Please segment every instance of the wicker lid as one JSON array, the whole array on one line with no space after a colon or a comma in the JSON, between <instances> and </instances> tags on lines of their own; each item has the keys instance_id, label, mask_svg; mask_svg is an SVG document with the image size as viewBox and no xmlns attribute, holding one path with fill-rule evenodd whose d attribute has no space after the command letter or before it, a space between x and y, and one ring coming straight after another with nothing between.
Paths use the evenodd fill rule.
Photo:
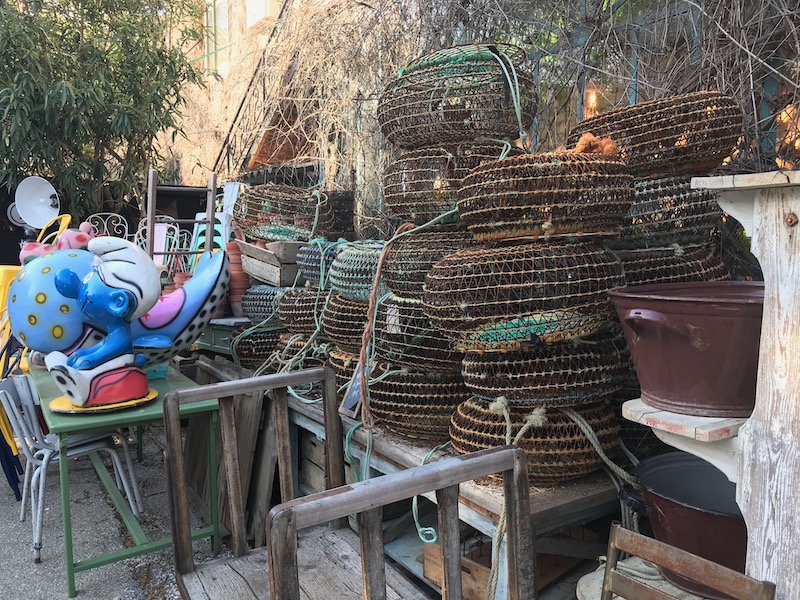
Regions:
<instances>
[{"instance_id":1,"label":"wicker lid","mask_svg":"<svg viewBox=\"0 0 800 600\"><path fill-rule=\"evenodd\" d=\"M528 460L529 484L537 486L548 486L581 477L601 468L603 463L594 448L576 423L559 409L551 408L538 415L538 421L543 423L528 430L517 444L525 450ZM471 398L458 406L451 419L450 434L454 451L463 454L506 444L507 426L503 412L494 412L489 401ZM611 408L603 403L574 409L586 420L597 437L604 452L608 454L618 447L618 426ZM510 407L512 440L516 436L528 418L531 409L520 407Z\"/></svg>"},{"instance_id":2,"label":"wicker lid","mask_svg":"<svg viewBox=\"0 0 800 600\"><path fill-rule=\"evenodd\" d=\"M523 49L507 44L472 44L440 50L418 58L399 71L396 77L388 83L379 99L378 118L382 132L390 142L405 148L417 148L434 144L468 142L480 137L517 139L521 130L529 130L536 112L537 101L532 77L524 65L527 59ZM515 109L515 99L519 97L520 117Z\"/></svg>"},{"instance_id":3,"label":"wicker lid","mask_svg":"<svg viewBox=\"0 0 800 600\"><path fill-rule=\"evenodd\" d=\"M247 237L266 241L309 240L315 235L324 235L331 227L333 220L332 212L325 196L308 189L276 184L267 184L248 187L240 193L234 206L233 216Z\"/></svg>"},{"instance_id":4,"label":"wicker lid","mask_svg":"<svg viewBox=\"0 0 800 600\"><path fill-rule=\"evenodd\" d=\"M540 238L568 235L618 235L634 195L633 178L622 162L598 154L547 153L514 157L485 163L472 170L462 181L457 204L459 214L477 240L484 241L525 237Z\"/></svg>"},{"instance_id":5,"label":"wicker lid","mask_svg":"<svg viewBox=\"0 0 800 600\"><path fill-rule=\"evenodd\" d=\"M322 327L326 337L342 349L350 352L359 353L361 346L363 333L367 323L367 317L368 303L351 300L333 291L330 296L322 314Z\"/></svg>"},{"instance_id":6,"label":"wicker lid","mask_svg":"<svg viewBox=\"0 0 800 600\"><path fill-rule=\"evenodd\" d=\"M742 111L732 98L717 92L702 91L637 104L605 113L581 122L568 135L568 144L574 145L584 133L588 132L600 138L609 137L617 144L622 158L635 176L648 177L670 175L704 174L720 166L723 160L733 152L742 133Z\"/></svg>"},{"instance_id":7,"label":"wicker lid","mask_svg":"<svg viewBox=\"0 0 800 600\"><path fill-rule=\"evenodd\" d=\"M624 281L621 264L612 254L595 243L553 241L526 244L485 246L462 250L437 262L427 275L423 300L424 310L434 325L454 340L457 348L465 350L505 350L516 349L531 341L540 341L549 344L587 336L599 331L616 316L606 291L622 286Z\"/></svg>"}]
</instances>

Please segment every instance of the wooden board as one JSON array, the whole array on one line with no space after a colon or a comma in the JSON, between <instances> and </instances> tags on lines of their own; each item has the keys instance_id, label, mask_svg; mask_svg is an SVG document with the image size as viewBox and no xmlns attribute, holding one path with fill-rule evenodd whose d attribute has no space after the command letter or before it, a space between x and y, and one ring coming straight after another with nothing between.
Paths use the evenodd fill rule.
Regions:
<instances>
[{"instance_id":1,"label":"wooden board","mask_svg":"<svg viewBox=\"0 0 800 600\"><path fill-rule=\"evenodd\" d=\"M244 241L237 240L237 243L243 255L252 257L266 263L278 266L282 264L293 264L297 262L297 253L300 247L306 244L305 242L286 241L280 242L272 242L268 243L262 248Z\"/></svg>"},{"instance_id":2,"label":"wooden board","mask_svg":"<svg viewBox=\"0 0 800 600\"><path fill-rule=\"evenodd\" d=\"M656 429L704 442L712 442L730 438L738 435L739 429L748 420L744 418L734 418L708 417L685 415L663 410L647 405L640 398L624 402L622 409L623 417L634 422Z\"/></svg>"},{"instance_id":3,"label":"wooden board","mask_svg":"<svg viewBox=\"0 0 800 600\"><path fill-rule=\"evenodd\" d=\"M284 264L274 265L243 254L242 257L242 269L252 277L267 284L277 286L289 286L293 284L297 275L298 268L296 264Z\"/></svg>"}]
</instances>

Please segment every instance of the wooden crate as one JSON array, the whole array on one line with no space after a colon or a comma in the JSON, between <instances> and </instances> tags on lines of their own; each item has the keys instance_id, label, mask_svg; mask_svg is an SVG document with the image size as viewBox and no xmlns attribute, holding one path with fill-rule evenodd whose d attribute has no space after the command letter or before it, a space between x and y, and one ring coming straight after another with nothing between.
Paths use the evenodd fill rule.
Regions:
<instances>
[{"instance_id":1,"label":"wooden crate","mask_svg":"<svg viewBox=\"0 0 800 600\"><path fill-rule=\"evenodd\" d=\"M463 600L485 600L491 569L491 542L477 547L461 558ZM559 579L583 560L576 558L537 553L536 568L536 590L541 590ZM441 587L443 576L443 570L439 544L424 544L423 553L423 573L425 578ZM567 529L564 533L575 539L596 539L596 534L579 527Z\"/></svg>"},{"instance_id":2,"label":"wooden crate","mask_svg":"<svg viewBox=\"0 0 800 600\"><path fill-rule=\"evenodd\" d=\"M288 286L294 284L298 269L296 262L297 251L305 242L275 242L267 244L265 249L240 240L236 241L242 253L242 269L252 277L262 282L276 286Z\"/></svg>"}]
</instances>

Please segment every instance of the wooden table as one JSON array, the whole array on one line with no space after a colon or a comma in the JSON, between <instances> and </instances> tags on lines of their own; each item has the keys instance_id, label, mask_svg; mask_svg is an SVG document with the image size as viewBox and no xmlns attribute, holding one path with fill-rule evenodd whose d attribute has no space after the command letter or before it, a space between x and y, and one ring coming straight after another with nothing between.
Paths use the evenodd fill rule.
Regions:
<instances>
[{"instance_id":1,"label":"wooden table","mask_svg":"<svg viewBox=\"0 0 800 600\"><path fill-rule=\"evenodd\" d=\"M579 524L618 512L619 506L616 489L605 473L599 473L572 482L568 482L552 488L531 488L530 497L532 526L538 538L566 526ZM433 446L431 442L416 442L376 426L373 435L370 468L381 475L420 465ZM502 488L468 482L460 486L459 519L487 536L493 536L503 504ZM309 431L321 439L325 438L321 406L290 398L290 419L297 427ZM387 544L386 553L415 575L422 576L422 567L413 556L399 552L393 555L392 544ZM350 453L360 461L364 459L369 434L360 427L352 435ZM507 598L506 575L502 573L495 598ZM342 417L344 430L348 431L358 423L353 419ZM449 453L440 451L434 454L430 460L435 460ZM501 564L506 564L503 556L504 545L498 549L501 555ZM435 494L428 494L427 498L435 503Z\"/></svg>"},{"instance_id":2,"label":"wooden table","mask_svg":"<svg viewBox=\"0 0 800 600\"><path fill-rule=\"evenodd\" d=\"M163 420L163 397L169 391L198 385L193 381L170 368L165 378L150 381L150 386L158 392L158 397L151 402L137 407L113 412L89 414L72 414L56 413L49 410L48 405L51 400L62 395L47 371L42 368L32 368L31 373L40 394L44 419L51 433L58 435L60 444L59 469L63 520L68 597L76 596L75 573L170 547L172 543L171 537L151 541L142 529L109 473L96 455L91 455L92 462L115 507L132 538L133 546L107 554L75 562L73 554L73 546L67 449L70 435L78 432L111 431L119 428L136 427ZM218 403L216 399L181 406L181 414L188 416L210 413L208 432L208 455L209 485L215 488L217 480L216 447L216 429L218 421ZM211 537L215 554L219 549L219 534L217 514L216 489L209 494L210 526L193 531L193 539Z\"/></svg>"}]
</instances>

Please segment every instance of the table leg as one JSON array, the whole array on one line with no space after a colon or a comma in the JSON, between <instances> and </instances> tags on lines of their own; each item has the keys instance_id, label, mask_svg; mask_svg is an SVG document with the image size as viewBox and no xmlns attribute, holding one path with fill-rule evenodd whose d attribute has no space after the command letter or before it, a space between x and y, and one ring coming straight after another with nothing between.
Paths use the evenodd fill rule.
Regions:
<instances>
[{"instance_id":1,"label":"table leg","mask_svg":"<svg viewBox=\"0 0 800 600\"><path fill-rule=\"evenodd\" d=\"M209 516L213 530L212 539L212 551L214 555L219 554L220 550L219 515L218 514L218 477L216 443L216 432L219 419L219 415L217 410L213 410L207 419L208 427L208 461L209 493Z\"/></svg>"},{"instance_id":2,"label":"table leg","mask_svg":"<svg viewBox=\"0 0 800 600\"><path fill-rule=\"evenodd\" d=\"M68 434L64 433L59 435L59 469L61 496L63 525L64 533L64 549L66 568L68 597L72 598L76 596L73 551L69 482L68 467Z\"/></svg>"}]
</instances>

